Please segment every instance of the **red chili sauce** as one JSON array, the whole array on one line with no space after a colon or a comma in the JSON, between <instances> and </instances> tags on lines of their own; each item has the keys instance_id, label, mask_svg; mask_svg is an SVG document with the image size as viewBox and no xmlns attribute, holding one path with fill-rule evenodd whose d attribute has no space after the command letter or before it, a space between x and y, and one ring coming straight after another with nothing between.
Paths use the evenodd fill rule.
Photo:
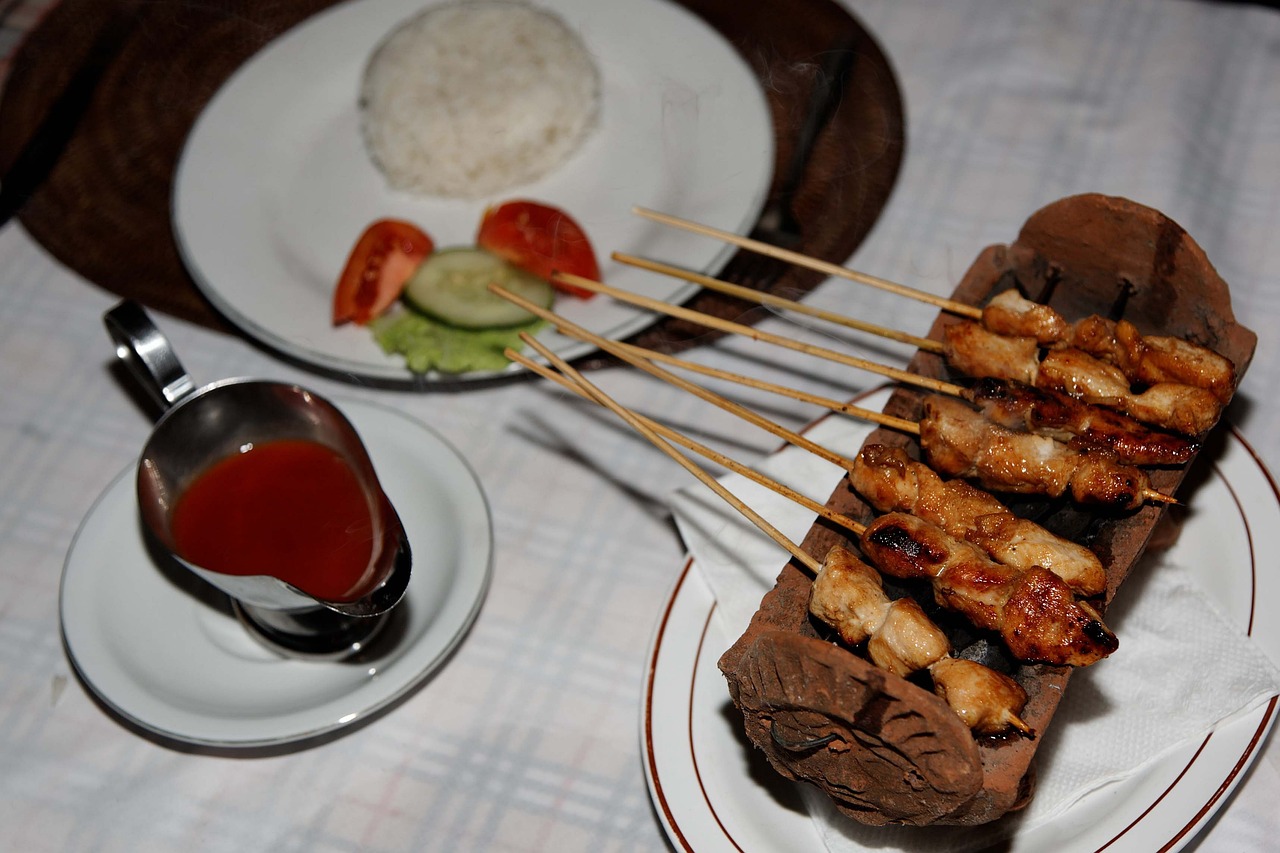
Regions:
<instances>
[{"instance_id":1,"label":"red chili sauce","mask_svg":"<svg viewBox=\"0 0 1280 853\"><path fill-rule=\"evenodd\" d=\"M354 472L337 452L319 443L305 440L278 440L254 446L216 462L198 476L178 500L170 523L176 550L185 559L205 569L232 575L271 575L319 599L345 602L359 597L372 552L372 518L368 500Z\"/></svg>"}]
</instances>

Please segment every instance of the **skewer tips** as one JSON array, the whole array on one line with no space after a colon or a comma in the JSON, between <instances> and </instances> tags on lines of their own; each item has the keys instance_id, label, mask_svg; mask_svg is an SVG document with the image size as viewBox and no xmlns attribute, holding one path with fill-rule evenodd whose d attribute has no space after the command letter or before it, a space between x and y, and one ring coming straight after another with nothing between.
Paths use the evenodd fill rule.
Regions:
<instances>
[{"instance_id":1,"label":"skewer tips","mask_svg":"<svg viewBox=\"0 0 1280 853\"><path fill-rule=\"evenodd\" d=\"M1003 717L1003 721L1007 727L1016 730L1024 737L1031 739L1036 738L1036 733L1034 729L1024 721L1016 714L1006 709Z\"/></svg>"},{"instance_id":2,"label":"skewer tips","mask_svg":"<svg viewBox=\"0 0 1280 853\"><path fill-rule=\"evenodd\" d=\"M1086 614L1089 618L1099 622L1102 621L1102 616L1093 606L1086 601L1081 600L1077 602L1077 604L1080 610Z\"/></svg>"}]
</instances>

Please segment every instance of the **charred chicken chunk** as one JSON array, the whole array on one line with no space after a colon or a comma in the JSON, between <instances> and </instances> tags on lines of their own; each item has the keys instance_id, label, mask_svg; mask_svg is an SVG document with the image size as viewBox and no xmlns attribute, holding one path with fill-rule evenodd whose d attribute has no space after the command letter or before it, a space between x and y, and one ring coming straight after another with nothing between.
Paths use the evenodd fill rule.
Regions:
<instances>
[{"instance_id":1,"label":"charred chicken chunk","mask_svg":"<svg viewBox=\"0 0 1280 853\"><path fill-rule=\"evenodd\" d=\"M1034 522L1015 515L996 498L962 480L945 480L926 465L909 457L902 448L873 444L864 447L850 468L850 485L879 512L908 512L940 527L950 535L979 547L997 562L1025 570L1037 566L1057 574L1077 593L1088 597L1105 591L1106 573L1098 557L1091 550L1054 534Z\"/></svg>"},{"instance_id":2,"label":"charred chicken chunk","mask_svg":"<svg viewBox=\"0 0 1280 853\"><path fill-rule=\"evenodd\" d=\"M836 630L845 643L854 647L866 642L868 656L876 666L903 677L927 669L934 678L935 691L971 729L980 733L997 733L1015 729L1025 734L1033 733L1019 717L1027 698L1025 692L1010 678L975 662L952 660L949 640L910 597L890 601L884 591L879 573L840 546L830 549L810 590L809 612Z\"/></svg>"},{"instance_id":3,"label":"charred chicken chunk","mask_svg":"<svg viewBox=\"0 0 1280 853\"><path fill-rule=\"evenodd\" d=\"M1040 345L1077 348L1120 369L1129 382L1148 385L1169 382L1197 387L1211 392L1224 405L1230 401L1235 385L1235 366L1230 360L1208 348L1180 338L1161 335L1144 335L1129 320L1109 320L1094 314L1070 324L1054 309L1023 297L1011 288L993 297L982 311L981 323L988 331L1001 335L1035 338Z\"/></svg>"},{"instance_id":4,"label":"charred chicken chunk","mask_svg":"<svg viewBox=\"0 0 1280 853\"><path fill-rule=\"evenodd\" d=\"M1040 389L1010 380L979 379L963 395L990 421L1005 427L1051 437L1077 450L1108 450L1120 461L1135 465L1182 465L1200 448L1198 443L1185 437L1149 428L1135 419L1115 411L1088 404L1061 392Z\"/></svg>"},{"instance_id":5,"label":"charred chicken chunk","mask_svg":"<svg viewBox=\"0 0 1280 853\"><path fill-rule=\"evenodd\" d=\"M1006 337L989 331L976 322L960 321L948 325L944 331L944 354L953 369L973 377L1011 380L1046 390L1057 391L1092 404L1117 410L1141 422L1187 435L1201 435L1213 427L1221 415L1222 404L1213 392L1194 386L1171 382L1159 382L1144 390L1135 392L1132 383L1119 368L1075 347L1054 347L1042 353L1036 339L1029 337Z\"/></svg>"},{"instance_id":6,"label":"charred chicken chunk","mask_svg":"<svg viewBox=\"0 0 1280 853\"><path fill-rule=\"evenodd\" d=\"M981 414L959 399L933 395L925 400L925 415L920 422L920 441L928 465L943 475L973 479L991 490L1058 497L1069 492L1074 501L1119 510L1136 509L1151 495L1149 478L1138 468L1118 463L1110 454L1094 451L1077 451L1047 437L1012 431L986 421Z\"/></svg>"},{"instance_id":7,"label":"charred chicken chunk","mask_svg":"<svg viewBox=\"0 0 1280 853\"><path fill-rule=\"evenodd\" d=\"M1008 677L976 662L964 659L948 657L938 661L930 670L934 683L934 692L956 710L965 724L972 730L981 734L998 734L1013 728L1029 735L1034 734L1017 715L1025 705L1026 693L1017 683Z\"/></svg>"},{"instance_id":8,"label":"charred chicken chunk","mask_svg":"<svg viewBox=\"0 0 1280 853\"><path fill-rule=\"evenodd\" d=\"M894 577L930 579L937 603L964 615L976 626L998 633L1015 657L1025 661L1076 666L1091 665L1114 652L1119 642L1091 608L1079 602L1064 581L1040 567L1022 571L993 562L976 547L947 535L941 528L906 513L891 513L881 516L869 525L860 540L862 549L879 570Z\"/></svg>"}]
</instances>

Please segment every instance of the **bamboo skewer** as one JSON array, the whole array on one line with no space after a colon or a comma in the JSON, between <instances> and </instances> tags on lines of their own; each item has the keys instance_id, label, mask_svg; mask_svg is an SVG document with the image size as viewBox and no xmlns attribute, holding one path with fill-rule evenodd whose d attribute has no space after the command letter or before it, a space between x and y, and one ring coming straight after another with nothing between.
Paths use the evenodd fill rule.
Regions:
<instances>
[{"instance_id":1,"label":"bamboo skewer","mask_svg":"<svg viewBox=\"0 0 1280 853\"><path fill-rule=\"evenodd\" d=\"M627 344L627 348L588 332L582 339L597 346L636 367L692 393L720 408L735 414L791 443L804 448L848 469L852 467L852 460L837 456L801 435L764 418L756 413L703 387L693 384L657 367L634 351L641 349ZM872 421L916 436L920 434L919 423L876 413ZM1142 492L1144 499L1167 504L1178 503L1177 499L1147 487ZM775 391L783 387L748 379L746 385L759 389ZM783 389L787 396L795 396L804 393ZM846 406L836 401L829 401L842 410ZM730 379L734 374L723 372L722 378ZM807 401L821 404L818 398ZM892 422L884 423L890 417ZM858 416L856 412L847 412Z\"/></svg>"},{"instance_id":2,"label":"bamboo skewer","mask_svg":"<svg viewBox=\"0 0 1280 853\"><path fill-rule=\"evenodd\" d=\"M670 265L620 253L613 253L614 259L626 264L700 284L705 287L759 303L797 311L825 320L893 340L913 344L920 350L948 357L947 349L941 342L927 338L921 338L844 315L815 308L796 301L761 293ZM777 386L773 386L770 390L830 408L833 401L806 399L794 396L799 393ZM970 400L957 385L938 390ZM693 365L685 365L690 369L709 373L711 369L706 369ZM744 378L729 375L720 377L739 382ZM886 368L882 375L889 375ZM654 354L661 361L662 356ZM857 412L847 412L856 416ZM840 407L846 404L836 403ZM1170 503L1177 502L1169 498Z\"/></svg>"},{"instance_id":3,"label":"bamboo skewer","mask_svg":"<svg viewBox=\"0 0 1280 853\"><path fill-rule=\"evenodd\" d=\"M624 343L618 343L619 348L633 355L653 361L657 361L682 369L786 397L801 402L812 404L836 413L845 414L855 418L868 421L909 434L919 435L919 426L917 422L894 416L830 398L728 371L692 362L667 354Z\"/></svg>"},{"instance_id":4,"label":"bamboo skewer","mask_svg":"<svg viewBox=\"0 0 1280 853\"><path fill-rule=\"evenodd\" d=\"M915 422L862 407L828 398L714 367L693 362L668 354L621 342L613 342L619 348L639 357L658 362L693 372L788 397L801 402L810 403L840 413L908 433L918 433L918 426Z\"/></svg>"},{"instance_id":5,"label":"bamboo skewer","mask_svg":"<svg viewBox=\"0 0 1280 853\"><path fill-rule=\"evenodd\" d=\"M656 377L676 386L789 442L847 470L852 467L853 461L837 454L805 437L770 420L742 405L658 367L647 357L651 352L642 348L608 340L585 329L552 312L495 285L490 285L491 290L536 315L557 326L562 332L591 344ZM872 421L916 435L920 434L918 423L873 412ZM1144 499L1167 504L1178 503L1176 498L1148 488L1142 492ZM782 387L747 379L747 384L762 390L772 390ZM717 371L726 379L737 376L726 371ZM892 423L883 423L886 418L892 418ZM662 360L670 360L674 358L664 356Z\"/></svg>"},{"instance_id":6,"label":"bamboo skewer","mask_svg":"<svg viewBox=\"0 0 1280 853\"><path fill-rule=\"evenodd\" d=\"M615 343L619 349L639 358L662 362L677 367L783 396L822 407L834 412L865 420L912 435L920 435L920 426L916 422L773 383L699 364L629 344ZM1147 489L1142 493L1146 499L1168 504L1180 503L1176 498L1152 489Z\"/></svg>"},{"instance_id":7,"label":"bamboo skewer","mask_svg":"<svg viewBox=\"0 0 1280 853\"><path fill-rule=\"evenodd\" d=\"M649 353L642 348L611 341L594 334L556 314L495 285L491 285L489 289L560 328L562 332L591 344L654 376L691 393L709 403L738 416L782 439L846 470L852 467L853 461L822 446L794 431L773 422L744 406L660 368L639 353ZM893 417L894 422L904 424L909 432L914 429L918 434L918 424ZM889 418L879 413L872 413L878 418Z\"/></svg>"},{"instance_id":8,"label":"bamboo skewer","mask_svg":"<svg viewBox=\"0 0 1280 853\"><path fill-rule=\"evenodd\" d=\"M555 325L564 333L594 345L631 365L719 407L789 442L847 470L850 461L805 437L771 421L748 408L665 370L641 356L634 354L617 343L603 338L524 298L491 284L490 290Z\"/></svg>"},{"instance_id":9,"label":"bamboo skewer","mask_svg":"<svg viewBox=\"0 0 1280 853\"><path fill-rule=\"evenodd\" d=\"M608 408L624 420L658 448L674 459L787 552L815 578L820 578L825 564L813 557L709 475L644 426L648 419L619 404L590 382L561 358L527 332L521 332L521 339L561 372L555 381ZM936 694L976 731L987 731L966 719L966 710L976 710L964 696L965 691L953 693L945 688L947 676L934 668L943 660L955 660L953 646L948 638L940 655L920 663L919 668L934 677ZM1036 736L1034 731L1019 715L1025 706L1026 694L1005 676L990 672L985 683L994 688L1008 683L1008 694L998 699L1004 702L1002 722L1009 728L1031 737ZM535 367L542 376L554 373L549 369L521 357L517 360ZM865 535L867 527L856 523L850 527L858 537ZM934 631L941 631L928 617L921 614L922 621ZM877 660L873 653L869 660L874 665L888 668L888 664ZM887 611L892 605L882 589L880 594ZM880 630L866 626L869 632Z\"/></svg>"},{"instance_id":10,"label":"bamboo skewer","mask_svg":"<svg viewBox=\"0 0 1280 853\"><path fill-rule=\"evenodd\" d=\"M595 401L609 409L624 420L634 429L696 477L700 481L747 518L774 541L785 549L815 576L821 571L822 563L804 551L754 510L731 493L721 484L673 447L656 432L648 427L641 418L614 400L585 378L573 367L528 333L521 333L522 340L545 358L563 374L579 386Z\"/></svg>"},{"instance_id":11,"label":"bamboo skewer","mask_svg":"<svg viewBox=\"0 0 1280 853\"><path fill-rule=\"evenodd\" d=\"M937 296L881 278L854 271L840 265L821 260L722 230L641 207L634 207L633 212L647 219L687 231L715 238L748 250L833 276L863 284L932 305L948 312L974 319L981 318L981 309L953 300Z\"/></svg>"},{"instance_id":12,"label":"bamboo skewer","mask_svg":"<svg viewBox=\"0 0 1280 853\"><path fill-rule=\"evenodd\" d=\"M963 390L960 386L822 347L807 344L680 306L674 305L573 274L555 273L554 279L586 290L607 295L617 300L682 319L688 320L713 329L739 335L887 377L903 383L954 396L961 396Z\"/></svg>"},{"instance_id":13,"label":"bamboo skewer","mask_svg":"<svg viewBox=\"0 0 1280 853\"><path fill-rule=\"evenodd\" d=\"M941 355L945 350L940 342L867 322L848 316L818 308L811 305L739 285L667 264L619 252L613 252L611 257L621 263L698 284L704 288L771 307L779 308L803 314L828 322L914 346L920 350Z\"/></svg>"},{"instance_id":14,"label":"bamboo skewer","mask_svg":"<svg viewBox=\"0 0 1280 853\"><path fill-rule=\"evenodd\" d=\"M631 365L697 396L703 400L743 419L798 447L806 450L846 470L852 467L854 461L817 444L803 435L773 422L744 406L660 368L645 358L634 353L635 347L624 348L616 343L598 336L567 321L550 312L546 312L546 319L559 325L564 332L599 347L604 351L614 355ZM528 310L532 310L538 306L522 301L516 301ZM912 426L918 431L918 426L906 421ZM507 294L497 287L499 293Z\"/></svg>"},{"instance_id":15,"label":"bamboo skewer","mask_svg":"<svg viewBox=\"0 0 1280 853\"><path fill-rule=\"evenodd\" d=\"M639 419L665 439L677 443L723 467L781 495L828 520L860 536L865 530L865 525L837 512L791 488L659 422L633 412ZM564 375L509 348L504 353L511 359L535 373L592 402L598 402L580 386Z\"/></svg>"}]
</instances>

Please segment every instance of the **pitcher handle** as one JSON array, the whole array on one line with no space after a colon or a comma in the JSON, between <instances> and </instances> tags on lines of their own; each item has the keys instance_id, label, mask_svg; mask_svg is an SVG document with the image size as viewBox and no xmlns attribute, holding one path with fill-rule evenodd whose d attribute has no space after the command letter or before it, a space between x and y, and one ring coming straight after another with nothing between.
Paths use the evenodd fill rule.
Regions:
<instances>
[{"instance_id":1,"label":"pitcher handle","mask_svg":"<svg viewBox=\"0 0 1280 853\"><path fill-rule=\"evenodd\" d=\"M194 390L194 383L177 357L169 341L153 323L142 306L131 300L124 300L105 314L103 320L108 333L116 345L116 355L162 410L168 409Z\"/></svg>"}]
</instances>

